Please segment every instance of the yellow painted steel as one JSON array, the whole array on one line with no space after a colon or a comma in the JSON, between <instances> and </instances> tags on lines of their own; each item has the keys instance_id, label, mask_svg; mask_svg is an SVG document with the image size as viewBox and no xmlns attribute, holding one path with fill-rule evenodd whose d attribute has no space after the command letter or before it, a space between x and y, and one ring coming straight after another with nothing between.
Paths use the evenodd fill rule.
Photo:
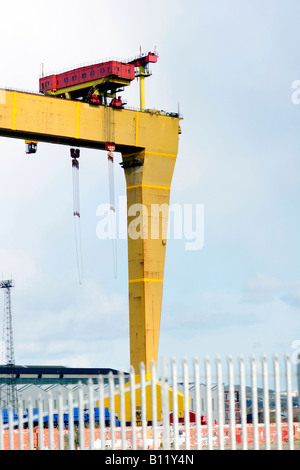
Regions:
<instances>
[{"instance_id":1,"label":"yellow painted steel","mask_svg":"<svg viewBox=\"0 0 300 470\"><path fill-rule=\"evenodd\" d=\"M151 74L148 72L146 72L146 67L142 65L142 66L137 67L139 68L139 72L136 75L136 77L138 77L140 81L140 110L143 111L145 110L145 77L149 77Z\"/></svg>"},{"instance_id":2,"label":"yellow painted steel","mask_svg":"<svg viewBox=\"0 0 300 470\"><path fill-rule=\"evenodd\" d=\"M114 142L117 150L122 153L127 189L128 227L129 318L130 328L130 362L137 371L141 362L145 363L146 373L150 372L150 360L157 361L163 288L166 242L166 235L161 227L167 225L168 211L156 209L168 207L169 203L171 184L178 148L179 118L154 113L112 108L104 106L95 107L85 103L41 95L0 89L0 135L10 137L42 142L58 143L75 146L105 149L105 142ZM142 229L138 239L134 230L138 216ZM143 209L139 215L131 210L139 203Z\"/></svg>"},{"instance_id":3,"label":"yellow painted steel","mask_svg":"<svg viewBox=\"0 0 300 470\"><path fill-rule=\"evenodd\" d=\"M146 413L146 422L153 422L152 403L152 384L146 384L145 387ZM124 393L125 401L125 422L132 422L131 411L131 389L130 384L128 381L125 385ZM161 388L162 386L160 382L156 382L155 386L156 406L156 417L157 421L162 421L162 397ZM184 393L177 391L177 402L178 418L184 418ZM114 397L114 408L119 420L121 420L120 394L116 393ZM135 389L135 401L137 413L141 408L142 403L141 396L141 387ZM173 411L173 391L171 387L168 387L168 394L169 410ZM110 398L108 397L104 399L104 407L110 409ZM138 415L136 416L137 424L140 419ZM99 407L99 402L96 403Z\"/></svg>"},{"instance_id":4,"label":"yellow painted steel","mask_svg":"<svg viewBox=\"0 0 300 470\"><path fill-rule=\"evenodd\" d=\"M0 90L0 134L25 139L95 148L105 149L105 142L115 142L117 151L121 151L124 158L130 158L139 150L144 150L146 158L155 157L176 158L178 147L179 118L145 112L101 106L96 107L89 104L71 100L66 100L38 94L25 93L8 90ZM147 172L152 171L153 177L148 184L168 186L157 181L155 174L159 163L151 171L150 167ZM157 176L160 181L159 174Z\"/></svg>"},{"instance_id":5,"label":"yellow painted steel","mask_svg":"<svg viewBox=\"0 0 300 470\"><path fill-rule=\"evenodd\" d=\"M139 78L140 80L140 109L141 111L145 110L145 82L144 84L145 77L142 75L141 74Z\"/></svg>"},{"instance_id":6,"label":"yellow painted steel","mask_svg":"<svg viewBox=\"0 0 300 470\"><path fill-rule=\"evenodd\" d=\"M140 362L144 362L147 373L150 369L150 363L153 358L156 362L158 350L165 259L166 245L166 232L168 212L158 210L162 207L168 207L169 203L171 181L175 163L175 159L171 157L162 157L154 156L147 152L142 151L136 154L136 158L143 159L143 167L138 166L125 168L127 188L128 230L129 298L130 326L130 356L133 367L137 370ZM142 236L136 239L136 233L132 233L132 223L136 221L136 214L131 215L131 208L140 203L142 210L140 216L141 232ZM162 232L165 226L165 233Z\"/></svg>"},{"instance_id":7,"label":"yellow painted steel","mask_svg":"<svg viewBox=\"0 0 300 470\"><path fill-rule=\"evenodd\" d=\"M100 78L97 80L90 80L89 82L81 83L77 85L71 85L61 88L54 90L49 90L46 94L50 96L58 96L65 95L70 100L73 93L80 90L85 90L87 94L87 92L93 87L99 86L101 90L101 86L107 88L108 83L110 85L109 89L112 89L112 92L108 93L108 91L96 90L95 94L99 95L100 94L104 94L109 97L112 97L116 95L116 91L118 88L130 85L132 80L126 78L116 77L114 78L110 77L108 81L107 77L105 78Z\"/></svg>"},{"instance_id":8,"label":"yellow painted steel","mask_svg":"<svg viewBox=\"0 0 300 470\"><path fill-rule=\"evenodd\" d=\"M125 78L117 77L114 78L110 77L108 81L107 76L106 78L102 78L95 80L93 80L79 84L75 85L70 85L63 88L52 90L47 91L47 95L54 95L52 96L62 95L66 93L72 93L76 91L84 89L87 90L91 89L93 87L104 85L108 83L113 87L116 88L130 85L131 80Z\"/></svg>"}]
</instances>

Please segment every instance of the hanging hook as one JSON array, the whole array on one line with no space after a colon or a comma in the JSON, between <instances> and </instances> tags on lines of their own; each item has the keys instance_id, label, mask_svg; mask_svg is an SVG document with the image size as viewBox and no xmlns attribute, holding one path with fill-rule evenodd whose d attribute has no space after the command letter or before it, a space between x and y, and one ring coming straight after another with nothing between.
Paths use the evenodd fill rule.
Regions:
<instances>
[{"instance_id":1,"label":"hanging hook","mask_svg":"<svg viewBox=\"0 0 300 470\"><path fill-rule=\"evenodd\" d=\"M75 171L76 172L76 174L79 169L79 163L78 159L80 156L80 150L78 149L71 148L70 151L71 156L72 160L73 176L73 198L74 210L73 215L76 216L80 217L79 206L79 188L78 190L79 182L79 178L78 173L76 177L75 175Z\"/></svg>"},{"instance_id":2,"label":"hanging hook","mask_svg":"<svg viewBox=\"0 0 300 470\"><path fill-rule=\"evenodd\" d=\"M106 149L108 152L108 160L109 182L110 204L111 225L112 233L113 252L114 272L114 277L117 278L117 255L116 238L116 234L115 205L114 182L113 164L114 160L113 152L115 149L115 144L112 142L106 142L105 145Z\"/></svg>"},{"instance_id":3,"label":"hanging hook","mask_svg":"<svg viewBox=\"0 0 300 470\"><path fill-rule=\"evenodd\" d=\"M82 250L81 243L80 213L79 183L79 163L78 159L80 156L80 150L78 149L71 148L70 152L72 160L73 180L73 207L75 238L76 249L79 281L82 285L83 275Z\"/></svg>"}]
</instances>

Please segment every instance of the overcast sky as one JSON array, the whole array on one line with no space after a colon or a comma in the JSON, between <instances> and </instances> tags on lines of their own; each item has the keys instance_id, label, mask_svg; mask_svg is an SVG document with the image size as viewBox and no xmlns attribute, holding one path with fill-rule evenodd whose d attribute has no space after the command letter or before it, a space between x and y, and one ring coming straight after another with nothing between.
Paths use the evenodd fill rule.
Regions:
<instances>
[{"instance_id":1,"label":"overcast sky","mask_svg":"<svg viewBox=\"0 0 300 470\"><path fill-rule=\"evenodd\" d=\"M186 251L184 240L168 239L167 248L159 356L193 357L237 355L294 353L296 340L300 340L300 252L299 248L300 194L300 106L292 102L292 83L300 78L299 43L300 3L296 0L170 0L156 1L53 1L45 8L39 1L13 2L2 5L0 86L37 92L42 62L46 73L109 57L124 59L137 55L140 47L144 52L158 50L159 62L152 65L153 75L146 80L146 107L177 111L178 103L183 117L178 156L172 184L171 203L204 205L204 244L202 250ZM0 138L0 271L5 279L13 276L16 285L12 292L16 363L115 368L129 370L129 357L127 240L117 240L118 274L114 279L111 240L99 240L96 234L98 205L109 202L108 172L106 152L82 149L80 163L80 193L84 280L81 287L78 282L74 236L71 161L68 147L39 143L37 155L26 156L24 141ZM117 153L115 169L116 200L125 195L125 178L120 166L121 156ZM129 106L139 106L138 84L134 83L123 93Z\"/></svg>"}]
</instances>

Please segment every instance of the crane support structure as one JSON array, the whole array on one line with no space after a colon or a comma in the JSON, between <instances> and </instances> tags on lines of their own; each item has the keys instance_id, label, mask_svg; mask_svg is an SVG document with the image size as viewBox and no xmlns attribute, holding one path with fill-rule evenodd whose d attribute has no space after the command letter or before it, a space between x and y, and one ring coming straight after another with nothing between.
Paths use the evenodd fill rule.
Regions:
<instances>
[{"instance_id":1,"label":"crane support structure","mask_svg":"<svg viewBox=\"0 0 300 470\"><path fill-rule=\"evenodd\" d=\"M151 208L169 204L171 181L178 151L179 115L166 115L149 110L145 112L125 109L117 109L107 106L92 106L86 103L30 93L0 89L0 136L104 150L106 142L114 142L116 152L121 152L126 181L127 195L129 302L130 346L130 362L137 372L142 361L145 365L146 373L150 373L151 360L157 361L164 274L166 243L166 237L159 226L169 215L164 212L151 211ZM132 220L139 214L131 209L140 204L144 209L140 211L139 218L143 229L140 237L132 236ZM156 233L153 238L150 233Z\"/></svg>"}]
</instances>

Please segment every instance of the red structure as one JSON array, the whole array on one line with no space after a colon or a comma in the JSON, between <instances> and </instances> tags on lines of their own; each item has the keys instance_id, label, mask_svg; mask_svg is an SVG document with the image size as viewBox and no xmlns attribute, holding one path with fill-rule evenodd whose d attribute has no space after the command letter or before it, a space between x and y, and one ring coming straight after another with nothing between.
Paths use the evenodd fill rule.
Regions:
<instances>
[{"instance_id":1,"label":"red structure","mask_svg":"<svg viewBox=\"0 0 300 470\"><path fill-rule=\"evenodd\" d=\"M192 423L196 423L196 413L190 410L189 413L189 422ZM201 425L207 425L207 417L203 415L201 415ZM172 425L174 420L173 413L173 412L171 412L170 415L170 422ZM184 417L180 417L182 418L178 418L178 423L183 424L184 422Z\"/></svg>"},{"instance_id":2,"label":"red structure","mask_svg":"<svg viewBox=\"0 0 300 470\"><path fill-rule=\"evenodd\" d=\"M141 85L143 90L144 78L151 75L148 64L157 62L158 58L157 54L152 52L148 52L132 59L122 61L112 60L79 67L60 73L43 76L39 79L39 89L40 93L55 96L66 99L83 100L94 105L109 105L118 108L122 108L124 104L119 96L115 96L132 82L136 77L140 78ZM106 99L111 99L110 103ZM144 97L144 90L142 94Z\"/></svg>"},{"instance_id":3,"label":"red structure","mask_svg":"<svg viewBox=\"0 0 300 470\"><path fill-rule=\"evenodd\" d=\"M150 52L147 54L140 54L140 56L128 61L128 64L131 64L135 66L136 67L145 67L147 64L152 63L156 63L158 59L158 55L155 53Z\"/></svg>"},{"instance_id":4,"label":"red structure","mask_svg":"<svg viewBox=\"0 0 300 470\"><path fill-rule=\"evenodd\" d=\"M116 61L109 61L81 67L58 74L54 74L39 78L39 90L42 94L48 91L53 91L62 90L66 88L80 85L97 80L110 77L117 77L131 81L135 78L135 65Z\"/></svg>"}]
</instances>

